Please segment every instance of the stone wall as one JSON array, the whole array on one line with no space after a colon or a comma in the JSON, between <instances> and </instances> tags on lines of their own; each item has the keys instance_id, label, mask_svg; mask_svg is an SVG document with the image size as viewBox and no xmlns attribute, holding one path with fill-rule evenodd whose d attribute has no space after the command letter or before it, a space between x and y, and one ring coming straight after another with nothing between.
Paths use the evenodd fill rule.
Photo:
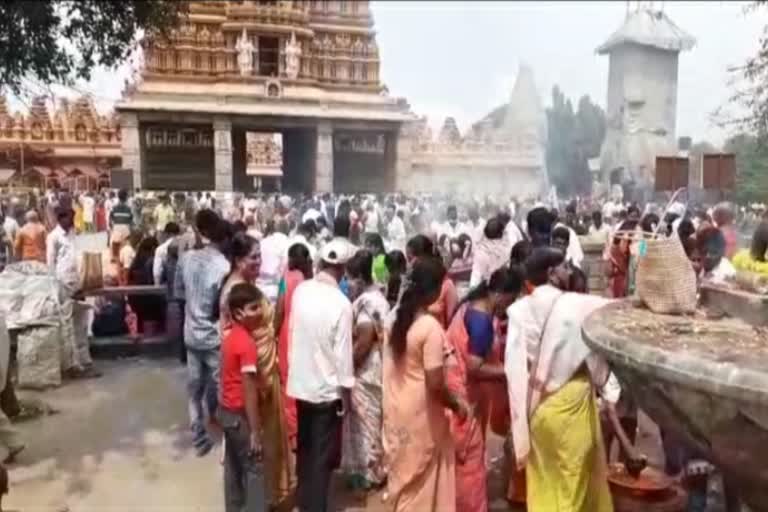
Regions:
<instances>
[{"instance_id":1,"label":"stone wall","mask_svg":"<svg viewBox=\"0 0 768 512\"><path fill-rule=\"evenodd\" d=\"M605 246L601 243L597 243L591 240L587 237L580 237L581 244L584 254L584 260L582 263L582 269L587 276L588 292L599 295L605 295L608 286L607 279L605 273L605 263L603 260L603 253Z\"/></svg>"}]
</instances>

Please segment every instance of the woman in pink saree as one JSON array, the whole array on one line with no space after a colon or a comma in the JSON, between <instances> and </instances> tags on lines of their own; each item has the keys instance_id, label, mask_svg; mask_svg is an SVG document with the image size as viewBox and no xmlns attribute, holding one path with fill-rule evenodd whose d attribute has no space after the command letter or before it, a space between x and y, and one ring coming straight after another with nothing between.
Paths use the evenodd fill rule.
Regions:
<instances>
[{"instance_id":1,"label":"woman in pink saree","mask_svg":"<svg viewBox=\"0 0 768 512\"><path fill-rule=\"evenodd\" d=\"M388 471L387 485L394 512L456 512L455 450L446 409L453 411L460 421L468 417L468 405L447 387L445 376L447 339L440 324L428 311L428 306L437 299L445 272L441 260L427 256L416 261L396 311L396 317L383 351L383 442Z\"/></svg>"},{"instance_id":2,"label":"woman in pink saree","mask_svg":"<svg viewBox=\"0 0 768 512\"><path fill-rule=\"evenodd\" d=\"M495 349L498 341L496 324L495 320L504 315L507 307L515 300L522 290L523 277L518 271L504 268L494 271L488 282L483 281L471 291L459 307L451 322L447 335L449 347L455 354L456 364L447 368L448 387L468 402L474 411L467 422L452 418L452 431L456 449L456 510L484 512L488 509L486 483L486 449L485 439L492 409L504 409L507 401L504 368L499 356L501 350ZM504 403L493 403L500 397ZM502 387L502 393L493 393Z\"/></svg>"},{"instance_id":3,"label":"woman in pink saree","mask_svg":"<svg viewBox=\"0 0 768 512\"><path fill-rule=\"evenodd\" d=\"M289 331L291 308L294 291L302 281L312 278L312 262L309 251L305 245L296 243L288 249L288 269L285 273L279 285L278 297L275 316L275 332L279 333L278 342L278 360L280 379L282 386L287 431L291 446L295 448L297 429L297 417L295 400L285 394L288 371Z\"/></svg>"}]
</instances>

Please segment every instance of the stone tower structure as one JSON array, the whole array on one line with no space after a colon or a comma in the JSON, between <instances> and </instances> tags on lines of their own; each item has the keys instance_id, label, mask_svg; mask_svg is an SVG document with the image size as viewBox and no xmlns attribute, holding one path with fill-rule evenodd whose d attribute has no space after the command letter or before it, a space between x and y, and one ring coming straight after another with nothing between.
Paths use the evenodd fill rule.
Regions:
<instances>
[{"instance_id":1,"label":"stone tower structure","mask_svg":"<svg viewBox=\"0 0 768 512\"><path fill-rule=\"evenodd\" d=\"M635 187L646 188L652 185L655 174L655 157L676 154L676 119L679 52L692 49L696 40L673 23L665 13L643 6L628 13L622 26L597 49L597 54L609 56L609 72L606 108L607 130L600 157L601 179L604 184L621 184L634 183Z\"/></svg>"}]
</instances>

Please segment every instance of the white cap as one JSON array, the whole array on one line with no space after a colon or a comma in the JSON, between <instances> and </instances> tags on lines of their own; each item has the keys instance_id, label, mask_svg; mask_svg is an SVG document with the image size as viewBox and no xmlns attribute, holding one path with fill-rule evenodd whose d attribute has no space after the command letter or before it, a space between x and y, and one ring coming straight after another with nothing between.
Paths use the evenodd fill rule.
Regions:
<instances>
[{"instance_id":1,"label":"white cap","mask_svg":"<svg viewBox=\"0 0 768 512\"><path fill-rule=\"evenodd\" d=\"M353 255L351 252L350 244L342 240L331 240L320 249L320 259L328 264L337 265L344 265L350 260Z\"/></svg>"}]
</instances>

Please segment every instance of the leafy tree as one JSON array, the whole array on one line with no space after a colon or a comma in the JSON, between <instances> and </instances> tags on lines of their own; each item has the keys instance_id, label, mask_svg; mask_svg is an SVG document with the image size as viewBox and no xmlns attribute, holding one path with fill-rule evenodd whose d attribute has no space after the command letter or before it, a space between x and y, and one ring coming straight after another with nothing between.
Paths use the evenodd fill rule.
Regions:
<instances>
[{"instance_id":1,"label":"leafy tree","mask_svg":"<svg viewBox=\"0 0 768 512\"><path fill-rule=\"evenodd\" d=\"M730 68L731 78L730 85L734 86L734 92L730 99L730 103L739 107L743 112L734 113L728 110L727 106L720 106L712 115L713 121L722 126L735 126L743 132L753 133L763 140L768 136L768 82L768 25L766 25L759 39L757 52L742 65ZM747 6L744 11L753 12L768 7L768 0L757 0Z\"/></svg>"},{"instance_id":2,"label":"leafy tree","mask_svg":"<svg viewBox=\"0 0 768 512\"><path fill-rule=\"evenodd\" d=\"M548 133L547 166L550 177L559 192L564 195L585 194L590 191L591 181L588 160L598 156L606 131L605 114L599 106L592 103L588 95L580 98L575 112L570 100L566 98L557 85L552 90L552 105L547 109Z\"/></svg>"},{"instance_id":3,"label":"leafy tree","mask_svg":"<svg viewBox=\"0 0 768 512\"><path fill-rule=\"evenodd\" d=\"M178 23L179 15L187 11L187 2L168 0L122 0L118 1L84 0L7 0L0 3L0 89L7 88L16 93L21 91L25 79L37 80L43 83L57 83L70 84L76 79L89 79L92 70L98 66L114 67L124 61L135 47L140 33L165 35Z\"/></svg>"},{"instance_id":4,"label":"leafy tree","mask_svg":"<svg viewBox=\"0 0 768 512\"><path fill-rule=\"evenodd\" d=\"M739 203L752 202L765 202L765 198L768 197L768 149L757 136L746 133L740 133L727 140L724 146L724 152L735 154L737 172L735 198Z\"/></svg>"}]
</instances>

